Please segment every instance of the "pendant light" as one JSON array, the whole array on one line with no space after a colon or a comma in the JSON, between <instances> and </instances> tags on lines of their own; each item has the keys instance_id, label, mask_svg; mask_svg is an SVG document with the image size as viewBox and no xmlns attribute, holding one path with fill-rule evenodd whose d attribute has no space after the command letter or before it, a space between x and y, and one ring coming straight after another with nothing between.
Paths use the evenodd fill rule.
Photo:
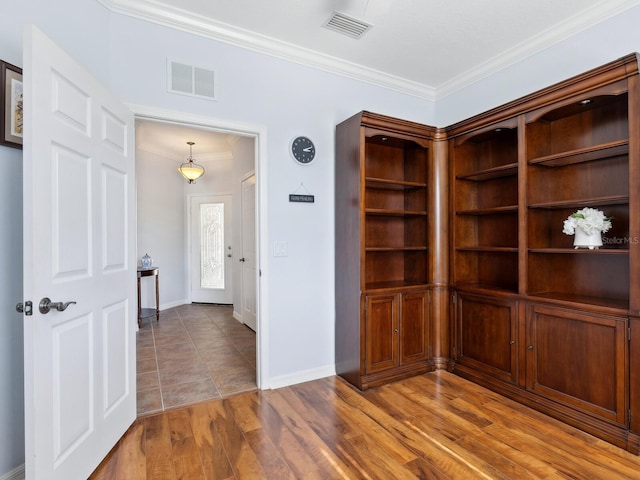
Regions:
<instances>
[{"instance_id":1,"label":"pendant light","mask_svg":"<svg viewBox=\"0 0 640 480\"><path fill-rule=\"evenodd\" d=\"M181 165L178 170L182 175L188 182L190 184L194 183L199 178L205 173L205 169L201 166L195 163L192 154L192 146L196 143L192 142L186 142L189 146L190 152L186 162Z\"/></svg>"}]
</instances>

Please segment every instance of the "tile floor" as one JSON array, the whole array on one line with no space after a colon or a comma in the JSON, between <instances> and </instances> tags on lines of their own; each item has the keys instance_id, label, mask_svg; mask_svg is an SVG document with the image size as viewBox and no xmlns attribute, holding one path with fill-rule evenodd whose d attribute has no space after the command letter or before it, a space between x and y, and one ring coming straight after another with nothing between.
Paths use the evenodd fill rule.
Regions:
<instances>
[{"instance_id":1,"label":"tile floor","mask_svg":"<svg viewBox=\"0 0 640 480\"><path fill-rule=\"evenodd\" d=\"M192 304L161 311L159 322L153 317L143 319L142 326L137 334L137 399L139 416L250 390L256 389L256 339L253 331L233 318L231 306Z\"/></svg>"}]
</instances>

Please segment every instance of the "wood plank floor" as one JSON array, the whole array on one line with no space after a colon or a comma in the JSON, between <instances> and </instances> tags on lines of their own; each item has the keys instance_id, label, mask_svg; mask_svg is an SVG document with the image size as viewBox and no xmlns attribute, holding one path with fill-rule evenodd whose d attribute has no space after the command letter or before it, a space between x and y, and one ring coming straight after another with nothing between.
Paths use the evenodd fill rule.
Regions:
<instances>
[{"instance_id":1,"label":"wood plank floor","mask_svg":"<svg viewBox=\"0 0 640 480\"><path fill-rule=\"evenodd\" d=\"M94 473L90 480L119 479L133 480L268 479L509 479L640 479L640 458L589 435L444 371L438 371L360 393L337 376L270 391L255 391L139 418Z\"/></svg>"}]
</instances>

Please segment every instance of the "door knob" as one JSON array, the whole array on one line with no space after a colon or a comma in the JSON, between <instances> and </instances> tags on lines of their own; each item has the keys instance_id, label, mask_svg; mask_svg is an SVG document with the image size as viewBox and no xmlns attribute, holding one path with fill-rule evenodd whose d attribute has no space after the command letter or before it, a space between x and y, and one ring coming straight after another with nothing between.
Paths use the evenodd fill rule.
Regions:
<instances>
[{"instance_id":1,"label":"door knob","mask_svg":"<svg viewBox=\"0 0 640 480\"><path fill-rule=\"evenodd\" d=\"M53 310L62 311L66 310L67 307L72 304L76 304L76 301L64 302L52 302L48 297L44 297L39 304L39 309L40 313L45 314L49 313L49 311Z\"/></svg>"},{"instance_id":2,"label":"door knob","mask_svg":"<svg viewBox=\"0 0 640 480\"><path fill-rule=\"evenodd\" d=\"M243 257L242 257L238 260L241 262L245 262L245 258Z\"/></svg>"}]
</instances>

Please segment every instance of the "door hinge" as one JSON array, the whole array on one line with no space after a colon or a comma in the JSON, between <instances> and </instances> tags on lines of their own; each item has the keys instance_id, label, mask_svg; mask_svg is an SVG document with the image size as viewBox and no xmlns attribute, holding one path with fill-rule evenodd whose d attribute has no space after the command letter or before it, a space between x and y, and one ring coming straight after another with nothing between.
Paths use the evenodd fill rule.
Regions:
<instances>
[{"instance_id":1,"label":"door hinge","mask_svg":"<svg viewBox=\"0 0 640 480\"><path fill-rule=\"evenodd\" d=\"M628 341L632 340L631 339L631 329L629 326L627 330L628 334Z\"/></svg>"},{"instance_id":2,"label":"door hinge","mask_svg":"<svg viewBox=\"0 0 640 480\"><path fill-rule=\"evenodd\" d=\"M456 304L457 300L457 293L454 292L452 296L452 303L455 304Z\"/></svg>"},{"instance_id":3,"label":"door hinge","mask_svg":"<svg viewBox=\"0 0 640 480\"><path fill-rule=\"evenodd\" d=\"M628 427L632 426L631 425L631 421L632 417L631 409L629 409L627 413L628 419Z\"/></svg>"},{"instance_id":4,"label":"door hinge","mask_svg":"<svg viewBox=\"0 0 640 480\"><path fill-rule=\"evenodd\" d=\"M428 291L428 303L431 304L431 291Z\"/></svg>"}]
</instances>

